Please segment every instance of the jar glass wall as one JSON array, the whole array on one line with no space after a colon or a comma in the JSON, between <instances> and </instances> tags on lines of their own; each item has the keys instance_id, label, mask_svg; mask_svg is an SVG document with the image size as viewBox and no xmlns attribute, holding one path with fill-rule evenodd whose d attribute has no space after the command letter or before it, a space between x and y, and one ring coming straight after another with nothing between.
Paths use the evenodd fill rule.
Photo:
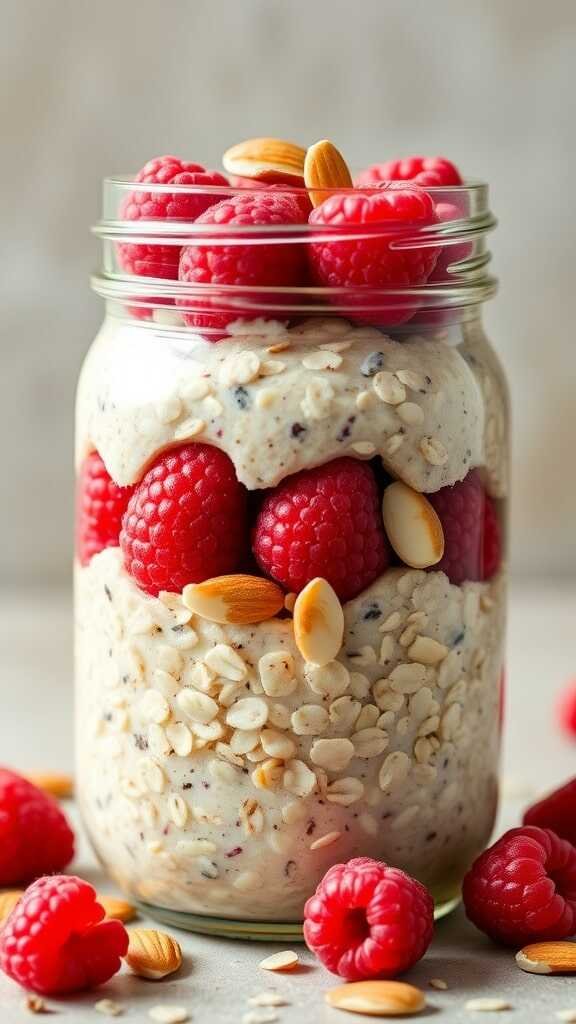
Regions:
<instances>
[{"instance_id":1,"label":"jar glass wall","mask_svg":"<svg viewBox=\"0 0 576 1024\"><path fill-rule=\"evenodd\" d=\"M457 900L464 871L489 839L496 811L505 610L505 531L508 484L507 396L498 360L485 337L478 308L494 287L486 272L486 189L448 189L468 214L401 245L437 247L438 278L421 289L334 293L328 288L208 290L155 279L129 278L118 259L118 245L136 243L108 208L105 269L95 286L107 299L107 317L82 369L78 395L79 553L76 570L76 643L78 791L84 822L99 857L126 892L159 915L207 931L268 936L297 933L305 902L330 864L367 855L401 866L430 887L440 913ZM189 501L179 488L200 455L223 452L235 485L218 482L221 503L205 525L206 540L174 563L171 545L185 542L172 523L169 501ZM306 645L300 631L303 601L294 601L310 575L328 579L343 611L343 630L334 649ZM226 240L226 244L306 247L331 242L302 230ZM271 614L247 608L245 590L253 579L275 581L280 597ZM91 544L88 493L109 505L106 545ZM179 246L199 242L192 226L179 224L161 243ZM209 550L210 577L238 576L203 593L198 566ZM242 493L240 514L228 522L223 496ZM158 546L156 567L149 568L150 544ZM158 227L144 241L158 245ZM319 572L314 552L325 560Z\"/></svg>"}]
</instances>

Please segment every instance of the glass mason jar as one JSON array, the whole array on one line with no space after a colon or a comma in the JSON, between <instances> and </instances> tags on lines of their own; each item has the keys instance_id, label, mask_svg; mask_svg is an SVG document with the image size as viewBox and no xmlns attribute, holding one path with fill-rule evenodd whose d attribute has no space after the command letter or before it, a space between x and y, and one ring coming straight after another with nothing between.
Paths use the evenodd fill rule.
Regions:
<instances>
[{"instance_id":1,"label":"glass mason jar","mask_svg":"<svg viewBox=\"0 0 576 1024\"><path fill-rule=\"evenodd\" d=\"M505 614L505 513L508 490L507 393L499 363L482 330L481 305L496 289L487 267L486 233L494 225L484 184L428 190L444 214L437 224L399 230L351 226L330 229L305 223L270 227L127 219L122 215L135 189L195 192L206 206L229 195L232 189L153 186L109 179L105 184L104 218L96 229L104 244L104 263L93 287L106 301L106 318L82 368L77 404L78 554L76 565L77 788L84 822L100 860L124 890L158 918L205 932L264 938L299 935L304 903L330 865L364 854L400 866L430 887L439 915L456 905L464 872L491 835L496 809ZM306 263L315 248L371 246L376 238L390 252L426 253L436 266L425 284L412 287L221 285L173 280L182 249L275 261L281 253ZM202 491L210 477L183 479L183 464L207 457L230 475ZM313 536L307 525L311 504L327 501ZM187 527L200 508L206 540Z\"/></svg>"}]
</instances>

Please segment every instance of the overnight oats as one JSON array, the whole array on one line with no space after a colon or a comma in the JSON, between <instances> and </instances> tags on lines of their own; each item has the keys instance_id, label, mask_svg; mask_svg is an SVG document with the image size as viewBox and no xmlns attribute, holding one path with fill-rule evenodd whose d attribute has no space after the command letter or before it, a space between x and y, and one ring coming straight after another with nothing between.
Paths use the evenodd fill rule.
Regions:
<instances>
[{"instance_id":1,"label":"overnight oats","mask_svg":"<svg viewBox=\"0 0 576 1024\"><path fill-rule=\"evenodd\" d=\"M485 185L464 182L448 160L419 158L373 166L352 182L342 156L327 142L305 149L276 140L251 140L224 155L225 176L168 156L150 162L135 179L105 183L104 268L94 286L107 300L107 316L82 368L77 407L76 659L78 791L85 825L101 861L126 892L158 915L199 930L257 936L297 934L305 901L331 864L366 855L401 867L430 887L440 914L457 901L463 874L490 837L496 811L505 607L505 508L508 488L507 397L499 364L483 333L479 305L494 292L484 237L493 224Z\"/></svg>"}]
</instances>

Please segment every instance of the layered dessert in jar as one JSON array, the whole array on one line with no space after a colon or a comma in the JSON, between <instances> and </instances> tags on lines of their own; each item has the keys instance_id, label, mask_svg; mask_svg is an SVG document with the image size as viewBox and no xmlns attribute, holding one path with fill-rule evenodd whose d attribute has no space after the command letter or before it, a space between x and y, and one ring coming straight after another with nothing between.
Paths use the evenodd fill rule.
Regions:
<instances>
[{"instance_id":1,"label":"layered dessert in jar","mask_svg":"<svg viewBox=\"0 0 576 1024\"><path fill-rule=\"evenodd\" d=\"M299 922L304 903L331 864L364 854L400 866L430 887L440 909L456 899L464 872L490 836L496 809L505 577L503 509L507 493L506 394L498 363L483 334L476 306L488 288L473 193L448 161L417 159L369 168L353 186L343 159L327 142L305 151L277 140L253 140L227 153L228 178L170 157L150 162L133 183L123 183L114 220L125 225L122 238L110 233L111 267L97 286L109 299L109 313L81 371L77 410L78 519L76 564L78 788L84 822L102 862L127 892L153 909L250 922Z\"/></svg>"}]
</instances>

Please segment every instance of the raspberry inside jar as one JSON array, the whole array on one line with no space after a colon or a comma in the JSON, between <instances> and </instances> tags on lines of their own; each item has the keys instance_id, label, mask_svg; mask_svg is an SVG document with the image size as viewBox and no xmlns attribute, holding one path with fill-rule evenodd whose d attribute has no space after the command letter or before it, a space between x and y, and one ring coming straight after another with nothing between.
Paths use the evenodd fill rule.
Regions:
<instances>
[{"instance_id":1,"label":"raspberry inside jar","mask_svg":"<svg viewBox=\"0 0 576 1024\"><path fill-rule=\"evenodd\" d=\"M329 189L317 170L313 192L298 175L299 149L274 146L257 162L251 149L233 183L195 162L159 157L132 180L105 182L104 264L93 285L106 301L106 318L83 366L77 397L78 545L76 568L78 789L84 821L99 856L124 891L159 917L208 933L287 937L299 934L305 905L330 866L364 856L402 869L429 888L440 915L457 903L462 877L489 837L495 815L506 572L507 396L501 370L482 328L480 306L495 288L487 270L486 233L492 225L485 186L448 182L454 166L420 157L397 166L397 181ZM354 917L359 943L367 923ZM283 176L283 153L292 161Z\"/></svg>"}]
</instances>

